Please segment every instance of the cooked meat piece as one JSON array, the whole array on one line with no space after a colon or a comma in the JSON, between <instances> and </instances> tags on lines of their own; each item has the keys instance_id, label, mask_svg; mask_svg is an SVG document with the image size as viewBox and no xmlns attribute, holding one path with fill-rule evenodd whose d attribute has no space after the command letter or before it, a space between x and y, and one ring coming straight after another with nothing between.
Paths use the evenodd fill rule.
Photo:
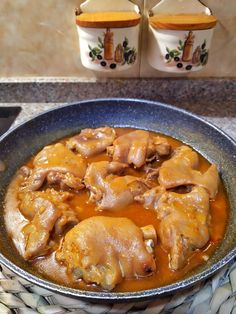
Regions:
<instances>
[{"instance_id":1,"label":"cooked meat piece","mask_svg":"<svg viewBox=\"0 0 236 314\"><path fill-rule=\"evenodd\" d=\"M113 143L113 160L116 161L125 163L130 164L132 164L138 168L144 165L146 161L148 145L149 141L149 132L141 130L137 130L121 136L116 139Z\"/></svg>"},{"instance_id":2,"label":"cooked meat piece","mask_svg":"<svg viewBox=\"0 0 236 314\"><path fill-rule=\"evenodd\" d=\"M141 167L147 162L145 161L154 159L158 156L168 155L170 152L170 146L167 141L163 138L159 137L153 138L151 137L149 132L142 130L138 130L123 135L119 137L113 142L113 146L107 148L108 154L112 156L114 161L122 162L123 163L132 164L139 169Z\"/></svg>"},{"instance_id":3,"label":"cooked meat piece","mask_svg":"<svg viewBox=\"0 0 236 314\"><path fill-rule=\"evenodd\" d=\"M101 216L86 219L81 222L66 234L64 241L60 249L56 255L57 260L63 263L67 266L68 272L73 274L76 278L81 278L87 283L94 283L107 290L111 290L124 279L136 278L150 276L156 269L155 261L152 255L147 251L144 240L144 235L141 229L136 226L132 221L126 218L114 218Z\"/></svg>"},{"instance_id":4,"label":"cooked meat piece","mask_svg":"<svg viewBox=\"0 0 236 314\"><path fill-rule=\"evenodd\" d=\"M128 187L132 194L134 198L137 196L141 195L146 191L149 189L151 189L153 186L152 182L149 182L148 180L141 178L135 177L135 181L133 176L131 182L128 183Z\"/></svg>"},{"instance_id":5,"label":"cooked meat piece","mask_svg":"<svg viewBox=\"0 0 236 314\"><path fill-rule=\"evenodd\" d=\"M203 174L199 171L195 170L198 166L198 162L199 164L197 153L190 148L186 146L181 146L174 153L173 157L163 163L159 170L159 183L167 189L173 188L184 185L195 185L204 187L208 192L212 200L216 195L218 191L218 186L219 178L217 169L215 165L213 165Z\"/></svg>"},{"instance_id":6,"label":"cooked meat piece","mask_svg":"<svg viewBox=\"0 0 236 314\"><path fill-rule=\"evenodd\" d=\"M23 190L28 191L36 191L41 188L46 180L49 184L54 184L58 185L62 189L70 188L72 189L79 190L85 186L81 182L85 174L86 168L86 163L80 155L77 155L72 152L62 144L59 143L57 144L45 147L42 151L38 153L34 159L33 166L34 166L29 177L25 180Z\"/></svg>"},{"instance_id":7,"label":"cooked meat piece","mask_svg":"<svg viewBox=\"0 0 236 314\"><path fill-rule=\"evenodd\" d=\"M210 196L211 199L215 199L216 196L218 192L219 182L219 176L218 171L216 165L215 166L214 164L210 166L207 171L203 174L196 175L196 177L194 177L194 179L193 183L196 185L204 187L208 192Z\"/></svg>"},{"instance_id":8,"label":"cooked meat piece","mask_svg":"<svg viewBox=\"0 0 236 314\"><path fill-rule=\"evenodd\" d=\"M38 199L44 199L55 204L57 207L60 206L66 206L62 204L64 203L68 200L70 200L73 196L74 195L68 192L59 192L53 189L47 189L44 191L35 191L23 192L19 193L19 198L20 202L19 204L19 208L21 212L27 219L32 220L40 208L40 201L38 204Z\"/></svg>"},{"instance_id":9,"label":"cooked meat piece","mask_svg":"<svg viewBox=\"0 0 236 314\"><path fill-rule=\"evenodd\" d=\"M54 145L47 146L35 156L33 163L34 167L37 168L47 169L50 168L61 168L66 170L66 172L70 173L77 177L83 177L85 173L86 169L86 164L84 160L80 155L72 153L69 149L62 144L58 143Z\"/></svg>"},{"instance_id":10,"label":"cooked meat piece","mask_svg":"<svg viewBox=\"0 0 236 314\"><path fill-rule=\"evenodd\" d=\"M144 171L146 172L146 180L148 181L152 181L156 182L158 181L159 173L159 169L161 168L157 167L159 168L144 167Z\"/></svg>"},{"instance_id":11,"label":"cooked meat piece","mask_svg":"<svg viewBox=\"0 0 236 314\"><path fill-rule=\"evenodd\" d=\"M132 176L116 177L112 176L108 176L104 182L104 190L102 195L102 199L98 203L98 210L117 210L125 207L132 203L133 203L135 195L143 194L148 188L141 180L136 177Z\"/></svg>"},{"instance_id":12,"label":"cooked meat piece","mask_svg":"<svg viewBox=\"0 0 236 314\"><path fill-rule=\"evenodd\" d=\"M51 202L42 198L37 198L37 204L39 207L39 209L30 223L23 228L23 232L26 240L25 253L24 257L26 260L34 258L34 257L46 254L49 248L48 244L51 232L58 218L60 217L61 213Z\"/></svg>"},{"instance_id":13,"label":"cooked meat piece","mask_svg":"<svg viewBox=\"0 0 236 314\"><path fill-rule=\"evenodd\" d=\"M143 203L144 207L147 209L157 209L158 207L159 202L160 198L166 191L166 190L164 187L158 186L156 187L155 187L146 191L146 192L141 195L136 196L135 199L137 201Z\"/></svg>"},{"instance_id":14,"label":"cooked meat piece","mask_svg":"<svg viewBox=\"0 0 236 314\"><path fill-rule=\"evenodd\" d=\"M55 185L59 186L62 190L66 190L68 188L75 190L79 190L84 188L84 186L82 182L81 183L81 178L77 177L70 173L62 173L54 171L50 171L47 176L47 181L49 185Z\"/></svg>"},{"instance_id":15,"label":"cooked meat piece","mask_svg":"<svg viewBox=\"0 0 236 314\"><path fill-rule=\"evenodd\" d=\"M84 181L86 186L90 191L90 201L96 201L98 206L97 209L100 210L115 210L119 209L128 205L134 201L134 196L139 194L143 194L147 187L144 182L141 181L143 180L133 176L116 176L117 174L121 174L128 166L125 164L117 162L111 162L103 161L92 163L87 169Z\"/></svg>"},{"instance_id":16,"label":"cooked meat piece","mask_svg":"<svg viewBox=\"0 0 236 314\"><path fill-rule=\"evenodd\" d=\"M78 224L79 220L74 210L68 208L65 210L63 210L60 216L56 222L54 228L54 234L57 235L61 235L73 227L77 224Z\"/></svg>"},{"instance_id":17,"label":"cooked meat piece","mask_svg":"<svg viewBox=\"0 0 236 314\"><path fill-rule=\"evenodd\" d=\"M30 168L26 166L22 166L19 170L17 174L23 177L24 178L25 178L29 177L31 173L31 169Z\"/></svg>"},{"instance_id":18,"label":"cooked meat piece","mask_svg":"<svg viewBox=\"0 0 236 314\"><path fill-rule=\"evenodd\" d=\"M156 231L153 225L146 225L148 226L141 227L142 233L143 231L143 236L145 240L152 240L156 246L157 242L157 238Z\"/></svg>"},{"instance_id":19,"label":"cooked meat piece","mask_svg":"<svg viewBox=\"0 0 236 314\"><path fill-rule=\"evenodd\" d=\"M157 242L157 236L156 231L153 225L148 225L144 227L141 227L141 231L143 232L144 240L145 245L148 252L152 254L153 254L155 246L156 246Z\"/></svg>"},{"instance_id":20,"label":"cooked meat piece","mask_svg":"<svg viewBox=\"0 0 236 314\"><path fill-rule=\"evenodd\" d=\"M155 137L149 139L149 142L147 156L151 156L148 158L151 160L156 158L157 159L160 155L160 157L169 155L171 152L171 146L165 138L159 136L155 136Z\"/></svg>"},{"instance_id":21,"label":"cooked meat piece","mask_svg":"<svg viewBox=\"0 0 236 314\"><path fill-rule=\"evenodd\" d=\"M116 134L115 130L113 128L107 127L102 127L104 128L90 129L86 129L82 130L79 134L69 139L67 143L67 147L72 150L74 150L78 152L85 157L90 157L94 155L98 154L106 150L106 148L112 144L115 138Z\"/></svg>"},{"instance_id":22,"label":"cooked meat piece","mask_svg":"<svg viewBox=\"0 0 236 314\"><path fill-rule=\"evenodd\" d=\"M164 162L163 163L160 169L163 173L163 169L167 168L167 166L172 167L172 168L175 167L178 169L180 167L184 167L188 169L197 169L199 165L199 159L197 153L193 151L190 147L186 146L179 146L174 152L172 157L168 160Z\"/></svg>"},{"instance_id":23,"label":"cooked meat piece","mask_svg":"<svg viewBox=\"0 0 236 314\"><path fill-rule=\"evenodd\" d=\"M109 163L108 161L103 161L99 162L91 163L87 169L84 179L85 184L86 186L90 191L90 200L92 201L96 201L101 199L102 197L102 192L103 192L105 188L104 183L104 179L110 174L122 174L124 171L128 166L125 164L114 162Z\"/></svg>"},{"instance_id":24,"label":"cooked meat piece","mask_svg":"<svg viewBox=\"0 0 236 314\"><path fill-rule=\"evenodd\" d=\"M22 187L21 190L24 191L36 191L41 188L41 187L46 180L47 176L49 172L47 169L37 169L39 170L34 169L36 170L31 170L31 173L29 177L22 183Z\"/></svg>"},{"instance_id":25,"label":"cooked meat piece","mask_svg":"<svg viewBox=\"0 0 236 314\"><path fill-rule=\"evenodd\" d=\"M75 225L79 222L75 212L64 202L70 198L71 198L71 194L67 192L58 192L54 190L47 189L46 191L40 192L33 192L21 193L20 198L21 199L20 210L25 217L31 221L23 228L26 244L24 258L27 259L31 259L37 256L45 255L50 249L53 243L49 243L53 236L60 236L67 230Z\"/></svg>"},{"instance_id":26,"label":"cooked meat piece","mask_svg":"<svg viewBox=\"0 0 236 314\"><path fill-rule=\"evenodd\" d=\"M173 192L165 192L164 187L157 187L145 193L139 200L143 202L145 208L155 210L157 214L157 218L160 219L160 227L158 231L163 247L170 252L170 268L173 270L177 270L183 267L186 263L187 259L192 251L199 249L206 245L209 240L209 221L210 217L209 210L209 195L205 189L201 187L194 187L190 193L180 194Z\"/></svg>"}]
</instances>

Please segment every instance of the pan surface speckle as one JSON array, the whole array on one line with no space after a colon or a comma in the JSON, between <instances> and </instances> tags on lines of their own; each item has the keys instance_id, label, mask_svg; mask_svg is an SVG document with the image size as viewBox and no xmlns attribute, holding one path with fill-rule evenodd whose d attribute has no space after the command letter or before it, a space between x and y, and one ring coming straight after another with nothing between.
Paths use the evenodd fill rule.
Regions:
<instances>
[{"instance_id":1,"label":"pan surface speckle","mask_svg":"<svg viewBox=\"0 0 236 314\"><path fill-rule=\"evenodd\" d=\"M236 143L220 130L196 116L185 111L171 106L155 102L131 99L99 99L95 100L84 101L51 110L36 117L8 132L0 138L0 160L6 165L6 170L0 173L0 208L1 212L0 225L0 235L1 239L0 250L0 262L18 275L31 282L47 289L69 296L79 297L93 302L117 302L143 300L158 296L163 296L191 286L196 283L210 276L236 256ZM221 244L210 259L202 266L198 268L184 279L175 283L158 288L143 291L122 293L112 292L94 292L78 290L58 285L44 279L34 272L24 260L20 258L13 245L8 239L4 225L3 214L3 202L6 189L17 169L44 146L66 136L71 135L87 127L97 127L106 125L117 127L128 127L144 129L162 133L175 138L191 146L212 163L216 163L227 191L230 205L230 216L225 236Z\"/></svg>"}]
</instances>

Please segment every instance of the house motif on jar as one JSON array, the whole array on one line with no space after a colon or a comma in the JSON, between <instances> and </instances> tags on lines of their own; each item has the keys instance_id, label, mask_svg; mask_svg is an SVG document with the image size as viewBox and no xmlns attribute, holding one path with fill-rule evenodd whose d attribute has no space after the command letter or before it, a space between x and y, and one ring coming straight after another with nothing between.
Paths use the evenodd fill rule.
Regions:
<instances>
[{"instance_id":1,"label":"house motif on jar","mask_svg":"<svg viewBox=\"0 0 236 314\"><path fill-rule=\"evenodd\" d=\"M127 0L121 0L117 1L109 0L88 0L81 4L80 9L76 11L76 21L80 44L80 52L82 64L87 68L92 70L105 72L125 70L131 67L136 63L138 56L139 35L140 21L141 17L138 6Z\"/></svg>"}]
</instances>

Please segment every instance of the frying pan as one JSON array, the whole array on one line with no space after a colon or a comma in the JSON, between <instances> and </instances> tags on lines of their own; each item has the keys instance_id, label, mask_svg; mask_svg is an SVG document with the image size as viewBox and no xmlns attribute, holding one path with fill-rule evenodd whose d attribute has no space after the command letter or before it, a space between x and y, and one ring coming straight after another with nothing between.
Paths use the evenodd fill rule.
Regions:
<instances>
[{"instance_id":1,"label":"frying pan","mask_svg":"<svg viewBox=\"0 0 236 314\"><path fill-rule=\"evenodd\" d=\"M108 302L139 301L169 294L191 286L200 281L210 276L226 264L236 256L236 143L219 129L196 116L187 112L168 105L150 101L129 99L99 99L80 102L55 109L42 114L17 127L0 138L0 160L4 162L6 170L0 174L0 208L1 212L0 221L0 262L18 275L31 282L47 289L72 297L77 297L96 302ZM46 145L66 136L74 134L87 127L92 128L106 126L139 128L159 132L180 140L186 144L191 146L212 163L216 163L227 191L230 207L229 219L224 239L213 255L206 263L189 274L181 280L172 284L158 288L143 291L119 293L113 292L94 292L78 290L58 285L43 278L31 268L29 264L20 257L7 235L4 224L3 209L4 194L16 170L36 153Z\"/></svg>"}]
</instances>

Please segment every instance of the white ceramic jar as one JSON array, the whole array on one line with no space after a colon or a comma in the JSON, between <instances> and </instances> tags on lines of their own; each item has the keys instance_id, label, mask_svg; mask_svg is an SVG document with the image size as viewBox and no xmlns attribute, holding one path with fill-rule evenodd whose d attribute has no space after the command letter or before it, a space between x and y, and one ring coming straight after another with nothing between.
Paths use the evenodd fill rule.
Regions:
<instances>
[{"instance_id":1,"label":"white ceramic jar","mask_svg":"<svg viewBox=\"0 0 236 314\"><path fill-rule=\"evenodd\" d=\"M139 43L139 35L141 15L140 16L138 6L127 0L121 0L117 1L109 0L86 0L80 7L81 12L78 13L76 19L78 33L79 37L81 61L84 67L92 70L106 72L112 72L126 70L135 65L138 59Z\"/></svg>"},{"instance_id":2,"label":"white ceramic jar","mask_svg":"<svg viewBox=\"0 0 236 314\"><path fill-rule=\"evenodd\" d=\"M210 10L199 2L198 0L163 0L151 10L151 16L149 18L148 43L148 62L155 69L166 72L179 73L183 73L200 70L205 67L208 61L209 54L214 27L216 23L216 19L211 14Z\"/></svg>"}]
</instances>

